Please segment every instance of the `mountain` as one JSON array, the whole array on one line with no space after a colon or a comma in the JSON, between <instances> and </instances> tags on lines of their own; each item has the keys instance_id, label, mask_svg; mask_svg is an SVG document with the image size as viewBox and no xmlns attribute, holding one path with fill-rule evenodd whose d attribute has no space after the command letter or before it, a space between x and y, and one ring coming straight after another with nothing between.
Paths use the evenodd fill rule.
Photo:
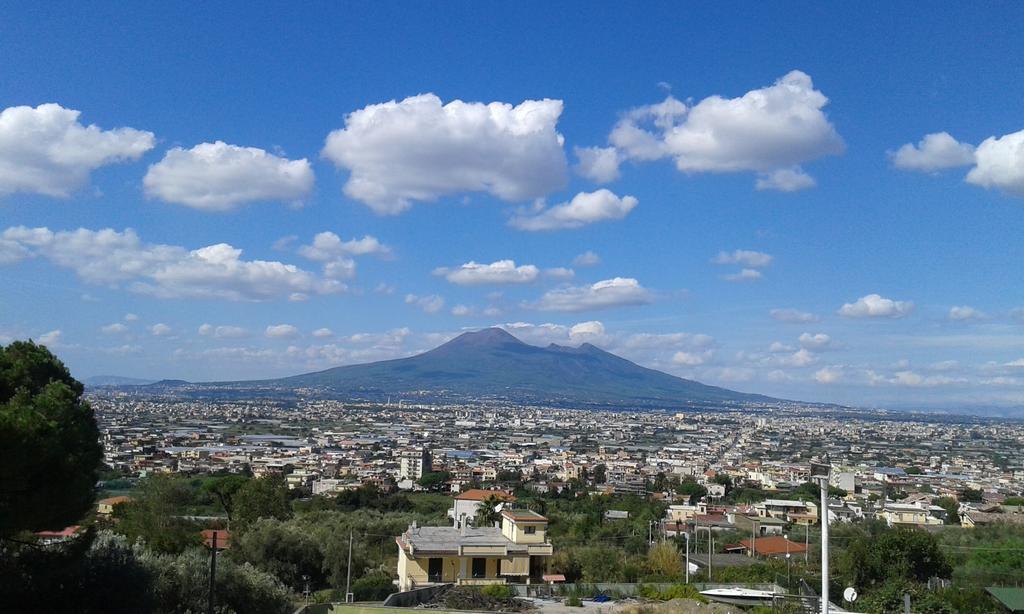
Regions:
<instances>
[{"instance_id":1,"label":"mountain","mask_svg":"<svg viewBox=\"0 0 1024 614\"><path fill-rule=\"evenodd\" d=\"M87 378L82 382L87 386L92 387L136 386L151 384L154 380L143 379L111 375L100 375Z\"/></svg>"},{"instance_id":2,"label":"mountain","mask_svg":"<svg viewBox=\"0 0 1024 614\"><path fill-rule=\"evenodd\" d=\"M678 407L689 405L778 402L777 399L710 386L643 367L586 343L578 347L566 347L553 344L546 347L529 346L502 329L490 328L463 334L434 349L412 357L365 364L345 366L273 380L193 384L165 381L152 385L163 391L186 386L193 391L226 392L315 391L341 396L379 399L414 394L419 398L458 399L498 398L524 402L555 404Z\"/></svg>"}]
</instances>

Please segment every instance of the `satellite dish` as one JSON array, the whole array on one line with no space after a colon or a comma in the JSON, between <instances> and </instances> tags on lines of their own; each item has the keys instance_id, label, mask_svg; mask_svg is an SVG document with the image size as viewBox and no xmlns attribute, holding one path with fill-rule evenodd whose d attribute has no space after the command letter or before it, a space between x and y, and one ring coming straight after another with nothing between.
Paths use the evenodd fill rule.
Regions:
<instances>
[{"instance_id":1,"label":"satellite dish","mask_svg":"<svg viewBox=\"0 0 1024 614\"><path fill-rule=\"evenodd\" d=\"M857 599L858 595L856 589L852 587L849 587L844 590L843 597L848 602L853 602Z\"/></svg>"}]
</instances>

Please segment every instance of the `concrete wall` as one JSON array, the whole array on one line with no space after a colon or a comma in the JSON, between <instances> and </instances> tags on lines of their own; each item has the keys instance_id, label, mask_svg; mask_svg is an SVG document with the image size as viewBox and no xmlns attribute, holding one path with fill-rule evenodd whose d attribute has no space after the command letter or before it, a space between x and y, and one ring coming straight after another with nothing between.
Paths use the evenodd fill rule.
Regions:
<instances>
[{"instance_id":1,"label":"concrete wall","mask_svg":"<svg viewBox=\"0 0 1024 614\"><path fill-rule=\"evenodd\" d=\"M447 589L451 585L436 585L412 590L394 593L388 596L383 605L387 607L414 607L431 600L436 595L440 592Z\"/></svg>"}]
</instances>

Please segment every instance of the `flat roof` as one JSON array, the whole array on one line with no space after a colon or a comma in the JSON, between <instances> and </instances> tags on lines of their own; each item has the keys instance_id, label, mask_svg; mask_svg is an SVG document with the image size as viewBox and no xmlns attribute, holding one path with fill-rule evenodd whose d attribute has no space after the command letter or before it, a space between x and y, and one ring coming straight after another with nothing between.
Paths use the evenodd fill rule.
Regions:
<instances>
[{"instance_id":1,"label":"flat roof","mask_svg":"<svg viewBox=\"0 0 1024 614\"><path fill-rule=\"evenodd\" d=\"M412 545L415 551L426 553L458 553L460 546L507 546L510 551L527 551L527 546L514 544L503 535L500 529L493 527L467 527L463 529L452 527L417 527L407 531L398 538L399 542Z\"/></svg>"},{"instance_id":2,"label":"flat roof","mask_svg":"<svg viewBox=\"0 0 1024 614\"><path fill-rule=\"evenodd\" d=\"M501 512L503 516L517 522L521 521L526 522L547 522L547 518L540 514L531 510L512 510L506 509Z\"/></svg>"}]
</instances>

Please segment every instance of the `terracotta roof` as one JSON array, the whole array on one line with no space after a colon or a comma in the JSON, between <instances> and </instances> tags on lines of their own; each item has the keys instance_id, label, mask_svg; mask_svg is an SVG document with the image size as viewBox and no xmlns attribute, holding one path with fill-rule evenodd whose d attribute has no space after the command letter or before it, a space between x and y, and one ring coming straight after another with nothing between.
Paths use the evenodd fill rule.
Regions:
<instances>
[{"instance_id":1,"label":"terracotta roof","mask_svg":"<svg viewBox=\"0 0 1024 614\"><path fill-rule=\"evenodd\" d=\"M102 499L98 502L100 504L115 505L131 501L131 497L127 496L117 496L113 497Z\"/></svg>"},{"instance_id":2,"label":"terracotta roof","mask_svg":"<svg viewBox=\"0 0 1024 614\"><path fill-rule=\"evenodd\" d=\"M68 527L67 527L60 531L42 531L34 533L37 537L46 538L56 538L69 537L75 534L79 531L80 527L79 525L73 525Z\"/></svg>"},{"instance_id":3,"label":"terracotta roof","mask_svg":"<svg viewBox=\"0 0 1024 614\"><path fill-rule=\"evenodd\" d=\"M767 536L757 538L755 546L756 554L769 556L788 553L793 554L806 552L806 548L804 544L793 542L781 536ZM751 540L741 540L740 544L748 550L751 548Z\"/></svg>"},{"instance_id":4,"label":"terracotta roof","mask_svg":"<svg viewBox=\"0 0 1024 614\"><path fill-rule=\"evenodd\" d=\"M482 501L493 495L499 499L505 501L516 501L515 497L506 491L478 489L470 489L453 497L458 500L465 500Z\"/></svg>"}]
</instances>

